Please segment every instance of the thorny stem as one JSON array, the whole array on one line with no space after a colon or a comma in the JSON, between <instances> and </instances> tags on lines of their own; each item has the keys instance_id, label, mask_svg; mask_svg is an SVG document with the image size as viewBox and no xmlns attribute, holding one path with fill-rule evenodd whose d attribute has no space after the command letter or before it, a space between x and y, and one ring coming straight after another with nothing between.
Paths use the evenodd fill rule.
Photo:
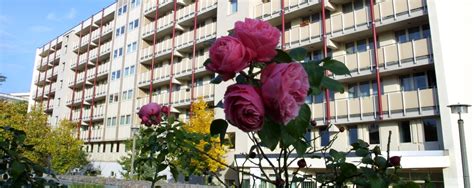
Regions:
<instances>
[{"instance_id":1,"label":"thorny stem","mask_svg":"<svg viewBox=\"0 0 474 188\"><path fill-rule=\"evenodd\" d=\"M386 170L389 165L390 154L390 150L391 138L392 133L390 130L389 133L387 147L387 158L385 167L384 171Z\"/></svg>"},{"instance_id":2,"label":"thorny stem","mask_svg":"<svg viewBox=\"0 0 474 188\"><path fill-rule=\"evenodd\" d=\"M259 149L262 154L263 158L269 163L273 170L274 170L275 174L277 173L276 167L274 165L264 153L264 152L260 145L258 144L256 144L258 149ZM255 140L256 142L257 140L255 136L255 133L252 133L253 140L254 138Z\"/></svg>"},{"instance_id":3,"label":"thorny stem","mask_svg":"<svg viewBox=\"0 0 474 188\"><path fill-rule=\"evenodd\" d=\"M260 150L257 150L258 156L258 160L259 160L258 164L254 162L251 160L250 160L254 165L258 165L259 167L259 168L265 177L270 180L269 176L267 174L264 170L262 164L262 157L260 157L264 155L264 153L261 153ZM253 138L251 137L249 133L247 134L254 144L258 147L259 147L258 144L259 146L258 142L255 137Z\"/></svg>"}]
</instances>

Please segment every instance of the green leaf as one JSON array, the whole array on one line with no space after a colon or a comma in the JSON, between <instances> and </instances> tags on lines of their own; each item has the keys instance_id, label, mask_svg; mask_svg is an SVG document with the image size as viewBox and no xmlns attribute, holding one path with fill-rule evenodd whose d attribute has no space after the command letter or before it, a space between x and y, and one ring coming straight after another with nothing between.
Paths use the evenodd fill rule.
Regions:
<instances>
[{"instance_id":1,"label":"green leaf","mask_svg":"<svg viewBox=\"0 0 474 188\"><path fill-rule=\"evenodd\" d=\"M211 63L211 59L209 58L207 59L206 60L203 64L205 66L206 66Z\"/></svg>"},{"instance_id":2,"label":"green leaf","mask_svg":"<svg viewBox=\"0 0 474 188\"><path fill-rule=\"evenodd\" d=\"M371 157L370 156L366 156L362 158L361 162L364 164L373 164L373 161Z\"/></svg>"},{"instance_id":3,"label":"green leaf","mask_svg":"<svg viewBox=\"0 0 474 188\"><path fill-rule=\"evenodd\" d=\"M313 90L312 93L314 96L318 90L315 89L317 88L319 89L321 85L321 80L323 79L324 75L324 69L321 67L316 63L307 62L309 63L307 63L302 63L302 65L304 68L308 76L308 78L309 84L312 90Z\"/></svg>"},{"instance_id":4,"label":"green leaf","mask_svg":"<svg viewBox=\"0 0 474 188\"><path fill-rule=\"evenodd\" d=\"M220 84L223 80L221 76L219 75L217 76L210 81L210 83L215 84Z\"/></svg>"},{"instance_id":5,"label":"green leaf","mask_svg":"<svg viewBox=\"0 0 474 188\"><path fill-rule=\"evenodd\" d=\"M335 80L328 77L324 76L321 81L321 86L330 90L335 91L342 93L344 92L344 86L339 82Z\"/></svg>"},{"instance_id":6,"label":"green leaf","mask_svg":"<svg viewBox=\"0 0 474 188\"><path fill-rule=\"evenodd\" d=\"M386 167L387 161L385 158L378 156L374 158L374 164L379 167L381 168L385 168Z\"/></svg>"},{"instance_id":7,"label":"green leaf","mask_svg":"<svg viewBox=\"0 0 474 188\"><path fill-rule=\"evenodd\" d=\"M291 58L295 60L297 61L301 61L304 60L307 55L307 50L303 48L296 48L291 50L290 49L289 56L293 57Z\"/></svg>"},{"instance_id":8,"label":"green leaf","mask_svg":"<svg viewBox=\"0 0 474 188\"><path fill-rule=\"evenodd\" d=\"M268 148L272 151L275 149L279 142L281 137L281 128L283 125L274 122L266 118L262 129L258 132L258 136L259 136L262 142L262 145Z\"/></svg>"},{"instance_id":9,"label":"green leaf","mask_svg":"<svg viewBox=\"0 0 474 188\"><path fill-rule=\"evenodd\" d=\"M290 55L288 55L285 51L278 49L276 49L277 53L278 54L274 57L273 62L282 63L288 63L293 61Z\"/></svg>"},{"instance_id":10,"label":"green leaf","mask_svg":"<svg viewBox=\"0 0 474 188\"><path fill-rule=\"evenodd\" d=\"M385 187L389 187L386 184L383 180L384 179L382 179L378 177L371 177L369 178L370 186L371 187L375 187L373 188L378 187L382 188Z\"/></svg>"},{"instance_id":11,"label":"green leaf","mask_svg":"<svg viewBox=\"0 0 474 188\"><path fill-rule=\"evenodd\" d=\"M340 163L345 162L346 158L344 153L343 152L339 152L333 149L330 149L329 155L333 158L335 162Z\"/></svg>"},{"instance_id":12,"label":"green leaf","mask_svg":"<svg viewBox=\"0 0 474 188\"><path fill-rule=\"evenodd\" d=\"M311 86L309 90L308 95L312 95L316 96L320 94L321 94L322 91L321 90L319 87L313 87Z\"/></svg>"},{"instance_id":13,"label":"green leaf","mask_svg":"<svg viewBox=\"0 0 474 188\"><path fill-rule=\"evenodd\" d=\"M303 138L305 134L310 126L311 111L310 107L306 104L303 104L300 109L299 114L296 118L290 121L284 128L290 135L297 139L299 138Z\"/></svg>"},{"instance_id":14,"label":"green leaf","mask_svg":"<svg viewBox=\"0 0 474 188\"><path fill-rule=\"evenodd\" d=\"M305 141L298 139L300 140L297 140L294 144L293 142L293 147L294 147L297 153L298 157L302 157L306 152L306 151L309 146L306 141Z\"/></svg>"},{"instance_id":15,"label":"green leaf","mask_svg":"<svg viewBox=\"0 0 474 188\"><path fill-rule=\"evenodd\" d=\"M13 161L11 168L11 175L12 177L16 177L20 176L24 171L25 173L25 165L15 160L16 161Z\"/></svg>"},{"instance_id":16,"label":"green leaf","mask_svg":"<svg viewBox=\"0 0 474 188\"><path fill-rule=\"evenodd\" d=\"M369 152L370 151L366 148L360 148L358 149L357 149L355 153L356 153L357 156L362 157L367 156L367 155Z\"/></svg>"},{"instance_id":17,"label":"green leaf","mask_svg":"<svg viewBox=\"0 0 474 188\"><path fill-rule=\"evenodd\" d=\"M348 163L344 163L342 164L341 165L341 171L343 176L348 177L355 176L353 175L357 174L357 168L354 164Z\"/></svg>"},{"instance_id":18,"label":"green leaf","mask_svg":"<svg viewBox=\"0 0 474 188\"><path fill-rule=\"evenodd\" d=\"M327 70L329 70L333 73L337 75L350 75L350 71L349 70L344 63L341 62L333 59L327 58L326 58L322 60L323 64L323 66L322 67Z\"/></svg>"},{"instance_id":19,"label":"green leaf","mask_svg":"<svg viewBox=\"0 0 474 188\"><path fill-rule=\"evenodd\" d=\"M220 139L221 145L224 140L227 128L228 128L228 124L226 120L222 119L216 119L211 123L210 130L211 135L215 135L219 134L220 135Z\"/></svg>"}]
</instances>

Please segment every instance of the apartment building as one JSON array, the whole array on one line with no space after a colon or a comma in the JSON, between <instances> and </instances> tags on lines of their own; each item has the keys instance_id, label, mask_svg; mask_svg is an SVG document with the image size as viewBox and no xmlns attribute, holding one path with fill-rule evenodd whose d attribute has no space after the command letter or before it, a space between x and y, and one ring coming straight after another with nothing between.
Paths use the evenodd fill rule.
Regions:
<instances>
[{"instance_id":1,"label":"apartment building","mask_svg":"<svg viewBox=\"0 0 474 188\"><path fill-rule=\"evenodd\" d=\"M49 117L49 123L54 127L62 118L78 122L77 136L86 142L85 149L94 165L102 169L102 176L119 176L120 167L116 161L126 153L123 141L132 137L131 128L139 126L136 110L150 101L172 106L171 111L186 121L189 116L189 107L194 98L201 97L212 105L222 99L227 83L216 86L209 83L214 75L201 66L208 56L208 48L216 38L228 34L234 22L249 17L265 20L280 28L284 25L284 42L278 47L286 49L302 47L308 50L307 60L317 60L330 56L346 64L352 76L333 76L345 85L345 93L330 93L330 99L326 100L324 96L310 96L305 100L312 107L312 117L319 125L307 133L309 138L322 137L311 144L318 149L325 146L336 131L325 127L329 123L346 128L345 133L340 133L334 147L346 151L355 140L361 139L387 150L389 130L393 133L390 145L391 155L402 155L403 177L420 182L428 178L439 187L459 187L463 185L461 158L456 117L451 115L447 105L460 102L473 104L472 90L463 90L465 82L473 81L472 77L463 66L472 67L463 62L469 52L462 54L443 45L451 45L465 49L453 42L452 37L461 40L473 29L463 25L466 20L460 19L456 21L459 35L455 36L446 29L452 26L453 18L441 17L441 12L453 12L453 3L430 0L373 0L373 7L370 0L198 0L119 0L37 49L31 95L30 107L42 106ZM230 126L229 137L235 139L235 145L228 153L229 163L235 159L241 165L252 144L245 134ZM305 173L313 178L326 171L322 160L308 159L310 167ZM244 186L272 187L263 182L244 176ZM246 163L244 168L256 175L261 175L257 166ZM225 171L224 176L228 182L235 182L235 174ZM468 138L468 156L472 156L472 138ZM309 181L299 185L303 187L314 187L317 183ZM467 122L474 120L472 113L462 117ZM461 1L455 9L469 10L461 5L467 2ZM215 110L216 117L224 117L222 110ZM470 174L474 174L472 164L468 164ZM466 127L465 132L472 131L472 127Z\"/></svg>"}]
</instances>

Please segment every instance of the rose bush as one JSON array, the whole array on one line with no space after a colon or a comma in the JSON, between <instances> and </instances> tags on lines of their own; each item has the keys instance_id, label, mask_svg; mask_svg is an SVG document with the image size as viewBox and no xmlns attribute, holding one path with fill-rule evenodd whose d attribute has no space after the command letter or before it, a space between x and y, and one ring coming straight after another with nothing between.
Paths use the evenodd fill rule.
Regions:
<instances>
[{"instance_id":1,"label":"rose bush","mask_svg":"<svg viewBox=\"0 0 474 188\"><path fill-rule=\"evenodd\" d=\"M165 114L169 112L169 108L165 106L163 107L160 105L156 103L150 103L141 107L138 113L139 118L142 120L141 123L142 124L147 125L145 126L157 125L160 123L161 119L161 115L162 113Z\"/></svg>"},{"instance_id":2,"label":"rose bush","mask_svg":"<svg viewBox=\"0 0 474 188\"><path fill-rule=\"evenodd\" d=\"M225 36L216 40L216 41L211 47L209 51L210 55L211 62L205 66L207 70L218 73L224 81L226 81L234 77L236 73L237 73L248 67L250 63L250 54L245 46L237 38L230 36Z\"/></svg>"},{"instance_id":3,"label":"rose bush","mask_svg":"<svg viewBox=\"0 0 474 188\"><path fill-rule=\"evenodd\" d=\"M262 89L262 98L268 113L274 121L280 122L286 125L288 122L298 116L299 109L304 102L308 92L309 86L308 77L302 65L298 63L293 63L277 64L273 63L266 66L261 75Z\"/></svg>"},{"instance_id":4,"label":"rose bush","mask_svg":"<svg viewBox=\"0 0 474 188\"><path fill-rule=\"evenodd\" d=\"M224 97L224 110L227 120L233 125L245 132L258 131L262 128L265 114L264 106L258 90L252 86L248 85L240 84L235 84L228 87Z\"/></svg>"},{"instance_id":5,"label":"rose bush","mask_svg":"<svg viewBox=\"0 0 474 188\"><path fill-rule=\"evenodd\" d=\"M275 49L278 44L280 37L280 31L267 22L256 19L251 19L247 18L244 22L240 21L236 22L234 28L234 35L250 50L252 60L263 62L270 62L277 53Z\"/></svg>"}]
</instances>

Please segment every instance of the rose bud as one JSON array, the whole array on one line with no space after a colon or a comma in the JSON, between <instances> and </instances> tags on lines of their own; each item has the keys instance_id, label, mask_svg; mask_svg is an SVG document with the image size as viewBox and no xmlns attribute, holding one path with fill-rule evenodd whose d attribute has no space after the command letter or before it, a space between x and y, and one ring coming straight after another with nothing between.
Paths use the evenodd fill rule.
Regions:
<instances>
[{"instance_id":1,"label":"rose bud","mask_svg":"<svg viewBox=\"0 0 474 188\"><path fill-rule=\"evenodd\" d=\"M311 125L314 127L318 126L317 125L317 121L313 119L313 120L310 121Z\"/></svg>"},{"instance_id":2,"label":"rose bud","mask_svg":"<svg viewBox=\"0 0 474 188\"><path fill-rule=\"evenodd\" d=\"M298 160L297 164L299 168L303 168L307 166L307 164L305 160L306 159L301 159L299 160Z\"/></svg>"},{"instance_id":3,"label":"rose bud","mask_svg":"<svg viewBox=\"0 0 474 188\"><path fill-rule=\"evenodd\" d=\"M389 162L392 166L397 167L399 167L400 166L401 158L400 156L393 156L389 158Z\"/></svg>"},{"instance_id":4,"label":"rose bud","mask_svg":"<svg viewBox=\"0 0 474 188\"><path fill-rule=\"evenodd\" d=\"M381 155L381 150L379 146L375 146L373 150L374 154L379 155Z\"/></svg>"},{"instance_id":5,"label":"rose bud","mask_svg":"<svg viewBox=\"0 0 474 188\"><path fill-rule=\"evenodd\" d=\"M255 152L251 152L247 155L249 156L247 157L252 159L256 157L256 153Z\"/></svg>"},{"instance_id":6,"label":"rose bud","mask_svg":"<svg viewBox=\"0 0 474 188\"><path fill-rule=\"evenodd\" d=\"M344 132L345 131L345 127L340 126L339 128L338 126L339 132Z\"/></svg>"}]
</instances>

